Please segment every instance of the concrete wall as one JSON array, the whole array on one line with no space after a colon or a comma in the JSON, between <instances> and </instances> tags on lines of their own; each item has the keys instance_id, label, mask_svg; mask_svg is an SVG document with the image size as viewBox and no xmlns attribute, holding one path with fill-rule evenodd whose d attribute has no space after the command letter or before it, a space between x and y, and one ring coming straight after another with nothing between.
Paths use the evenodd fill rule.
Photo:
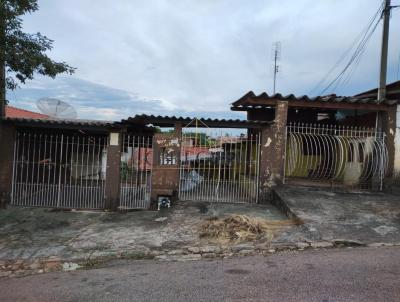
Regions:
<instances>
[{"instance_id":1,"label":"concrete wall","mask_svg":"<svg viewBox=\"0 0 400 302\"><path fill-rule=\"evenodd\" d=\"M119 207L120 187L120 176L121 146L121 137L120 133L116 132L111 132L109 135L109 145L107 149L107 168L106 173L105 194L105 198L106 208L109 209L115 210Z\"/></svg>"}]
</instances>

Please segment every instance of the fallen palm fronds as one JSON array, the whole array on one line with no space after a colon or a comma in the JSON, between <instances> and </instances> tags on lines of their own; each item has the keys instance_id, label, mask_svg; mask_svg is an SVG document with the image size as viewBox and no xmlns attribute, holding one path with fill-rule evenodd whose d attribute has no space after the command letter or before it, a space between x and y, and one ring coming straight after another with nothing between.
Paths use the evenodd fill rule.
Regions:
<instances>
[{"instance_id":1,"label":"fallen palm fronds","mask_svg":"<svg viewBox=\"0 0 400 302\"><path fill-rule=\"evenodd\" d=\"M237 241L251 241L261 239L272 240L274 232L286 226L289 226L297 224L294 220L267 220L259 218L246 216L247 215L231 215L223 218L218 218L214 217L209 219L200 226L200 237L212 239L222 242Z\"/></svg>"}]
</instances>

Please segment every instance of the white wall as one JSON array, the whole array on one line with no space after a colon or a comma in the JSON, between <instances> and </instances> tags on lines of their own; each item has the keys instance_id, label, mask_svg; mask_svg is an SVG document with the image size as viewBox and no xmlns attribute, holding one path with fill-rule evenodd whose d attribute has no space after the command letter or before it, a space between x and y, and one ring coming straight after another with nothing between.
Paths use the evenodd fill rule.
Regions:
<instances>
[{"instance_id":1,"label":"white wall","mask_svg":"<svg viewBox=\"0 0 400 302\"><path fill-rule=\"evenodd\" d=\"M396 125L395 145L395 157L394 168L394 172L396 176L400 176L400 105L397 106Z\"/></svg>"}]
</instances>

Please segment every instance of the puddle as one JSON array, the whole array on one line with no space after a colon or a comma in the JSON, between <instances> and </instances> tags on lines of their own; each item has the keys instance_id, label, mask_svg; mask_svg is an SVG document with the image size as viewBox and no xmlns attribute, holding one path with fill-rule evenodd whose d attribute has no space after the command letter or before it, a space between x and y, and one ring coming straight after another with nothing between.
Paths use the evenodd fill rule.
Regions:
<instances>
[{"instance_id":1,"label":"puddle","mask_svg":"<svg viewBox=\"0 0 400 302\"><path fill-rule=\"evenodd\" d=\"M250 274L251 272L252 271L241 269L229 269L225 271L225 273L232 274Z\"/></svg>"}]
</instances>

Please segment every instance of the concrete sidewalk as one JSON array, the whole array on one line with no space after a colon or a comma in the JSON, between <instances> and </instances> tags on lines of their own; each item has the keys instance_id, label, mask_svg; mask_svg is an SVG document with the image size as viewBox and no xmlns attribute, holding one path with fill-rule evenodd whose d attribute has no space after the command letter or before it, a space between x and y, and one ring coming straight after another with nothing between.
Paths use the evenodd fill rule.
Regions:
<instances>
[{"instance_id":1,"label":"concrete sidewalk","mask_svg":"<svg viewBox=\"0 0 400 302\"><path fill-rule=\"evenodd\" d=\"M317 248L326 248L347 245L400 245L400 197L395 195L381 194L351 194L337 193L311 188L285 186L276 189L277 204L296 219L291 220L276 207L270 204L265 205L249 204L224 204L200 202L176 202L170 210L121 212L59 211L40 208L11 208L0 211L0 276L26 274L27 271L40 272L75 269L79 265L87 267L93 267L104 261L117 258L132 259L154 258L163 261L173 261L196 260L204 258L227 258L237 255L270 254L282 250ZM224 217L232 214L237 214L277 221L278 228L273 230L273 237L265 235L249 241L223 243L200 237L200 226L211 217Z\"/></svg>"},{"instance_id":2,"label":"concrete sidewalk","mask_svg":"<svg viewBox=\"0 0 400 302\"><path fill-rule=\"evenodd\" d=\"M209 217L222 217L232 214L239 214L271 220L282 221L282 229L277 229L274 235L279 236L280 232L293 226L284 214L273 205L241 204L225 204L198 202L176 202L169 210L153 211L109 212L77 211L58 211L40 208L22 208L12 207L0 211L0 270L13 271L32 267L41 269L43 265L37 262L53 262L55 267L66 262L78 263L90 266L101 259L126 258L132 259L153 258L161 260L195 260L201 258L225 257L234 254L246 253L250 254L270 249L271 236L261 237L251 242L243 242L217 243L205 238L199 238L200 227Z\"/></svg>"},{"instance_id":3,"label":"concrete sidewalk","mask_svg":"<svg viewBox=\"0 0 400 302\"><path fill-rule=\"evenodd\" d=\"M378 245L382 243L389 244L400 244L400 196L392 194L368 193L334 193L327 190L303 187L283 186L276 188L277 204L291 214L297 217L305 223L301 226L288 230L275 240L287 242L316 242L323 241L340 244L341 240L345 244L367 244Z\"/></svg>"}]
</instances>

